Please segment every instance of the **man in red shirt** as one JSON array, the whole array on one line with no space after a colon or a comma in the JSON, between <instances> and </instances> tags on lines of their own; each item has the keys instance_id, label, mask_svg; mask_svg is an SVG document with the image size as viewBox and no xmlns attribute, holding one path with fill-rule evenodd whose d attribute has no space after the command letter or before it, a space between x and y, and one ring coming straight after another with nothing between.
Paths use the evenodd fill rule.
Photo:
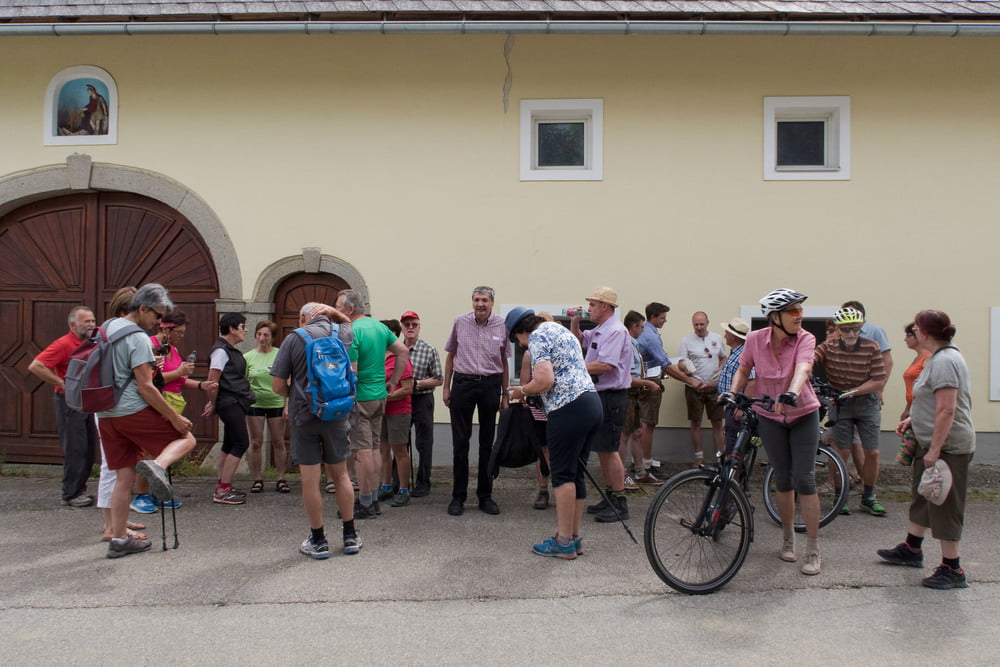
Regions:
<instances>
[{"instance_id":1,"label":"man in red shirt","mask_svg":"<svg viewBox=\"0 0 1000 667\"><path fill-rule=\"evenodd\" d=\"M96 455L98 444L97 428L93 415L85 414L69 408L66 404L63 386L70 356L86 338L90 336L96 325L95 317L91 309L84 306L75 306L68 315L69 333L54 341L31 362L28 369L41 379L55 387L54 398L57 428L64 457L64 468L62 486L62 501L74 509L89 506L93 503L93 497L86 494L86 486Z\"/></svg>"}]
</instances>

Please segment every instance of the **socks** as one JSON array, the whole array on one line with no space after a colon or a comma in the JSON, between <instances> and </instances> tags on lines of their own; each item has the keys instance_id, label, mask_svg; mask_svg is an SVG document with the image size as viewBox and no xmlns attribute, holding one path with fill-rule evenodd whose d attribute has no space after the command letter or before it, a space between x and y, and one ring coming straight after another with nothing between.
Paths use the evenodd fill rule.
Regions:
<instances>
[{"instance_id":1,"label":"socks","mask_svg":"<svg viewBox=\"0 0 1000 667\"><path fill-rule=\"evenodd\" d=\"M359 501L362 506L366 507L370 507L372 504L373 495L369 493L370 494L359 494Z\"/></svg>"},{"instance_id":2,"label":"socks","mask_svg":"<svg viewBox=\"0 0 1000 667\"><path fill-rule=\"evenodd\" d=\"M952 559L948 558L942 558L942 562L953 570L957 572L961 572L960 562L960 558L956 558Z\"/></svg>"},{"instance_id":3,"label":"socks","mask_svg":"<svg viewBox=\"0 0 1000 667\"><path fill-rule=\"evenodd\" d=\"M356 536L355 523L353 519L351 521L347 521L343 522L343 534L344 538Z\"/></svg>"},{"instance_id":4,"label":"socks","mask_svg":"<svg viewBox=\"0 0 1000 667\"><path fill-rule=\"evenodd\" d=\"M922 547L923 537L918 537L914 535L908 533L905 542L910 549L915 552L920 552Z\"/></svg>"},{"instance_id":5,"label":"socks","mask_svg":"<svg viewBox=\"0 0 1000 667\"><path fill-rule=\"evenodd\" d=\"M324 532L324 528L321 526L319 529L311 528L312 537L313 543L317 545L327 541Z\"/></svg>"},{"instance_id":6,"label":"socks","mask_svg":"<svg viewBox=\"0 0 1000 667\"><path fill-rule=\"evenodd\" d=\"M862 494L864 498L872 498L875 494L875 485L868 486L870 485L864 485Z\"/></svg>"},{"instance_id":7,"label":"socks","mask_svg":"<svg viewBox=\"0 0 1000 667\"><path fill-rule=\"evenodd\" d=\"M392 489L392 485L390 484L383 484L381 485L380 486L380 491L391 491Z\"/></svg>"},{"instance_id":8,"label":"socks","mask_svg":"<svg viewBox=\"0 0 1000 667\"><path fill-rule=\"evenodd\" d=\"M409 489L406 487L400 487L398 492L405 495L409 495Z\"/></svg>"}]
</instances>

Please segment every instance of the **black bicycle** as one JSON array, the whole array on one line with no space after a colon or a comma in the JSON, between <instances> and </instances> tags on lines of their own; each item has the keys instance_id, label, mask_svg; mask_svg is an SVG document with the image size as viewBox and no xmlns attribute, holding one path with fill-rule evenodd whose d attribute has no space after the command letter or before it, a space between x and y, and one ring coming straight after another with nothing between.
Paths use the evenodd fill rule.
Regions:
<instances>
[{"instance_id":1,"label":"black bicycle","mask_svg":"<svg viewBox=\"0 0 1000 667\"><path fill-rule=\"evenodd\" d=\"M773 409L774 400L767 396L753 398L735 393L729 400L731 406L742 412L739 432L732 451L722 455L718 466L706 466L682 472L668 479L651 501L646 516L644 538L647 557L656 574L674 589L689 594L707 594L719 589L734 577L745 561L754 532L753 509L748 500L750 481L760 443L757 433L757 416L752 407L757 404L769 411ZM817 456L818 473L828 479L831 469L842 481L847 479L846 468L840 458L828 448L820 445ZM823 502L833 507L833 511L824 511L821 519L828 523L835 518L842 504ZM847 486L841 483L838 500L846 502ZM769 485L763 485L765 504L769 502ZM772 516L780 523L776 512Z\"/></svg>"}]
</instances>

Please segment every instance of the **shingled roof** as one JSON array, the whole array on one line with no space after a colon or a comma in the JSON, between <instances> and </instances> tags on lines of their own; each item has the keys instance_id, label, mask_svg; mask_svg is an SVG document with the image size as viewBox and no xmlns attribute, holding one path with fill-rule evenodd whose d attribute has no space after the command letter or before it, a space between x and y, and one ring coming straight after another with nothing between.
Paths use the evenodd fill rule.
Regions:
<instances>
[{"instance_id":1,"label":"shingled roof","mask_svg":"<svg viewBox=\"0 0 1000 667\"><path fill-rule=\"evenodd\" d=\"M929 2L902 0L830 0L820 1L766 0L278 0L271 2L248 0L204 1L158 0L0 0L0 22L122 21L235 20L314 20L431 19L435 20L501 18L507 20L528 19L590 19L671 20L902 21L996 21L1000 16L1000 0L940 0Z\"/></svg>"}]
</instances>

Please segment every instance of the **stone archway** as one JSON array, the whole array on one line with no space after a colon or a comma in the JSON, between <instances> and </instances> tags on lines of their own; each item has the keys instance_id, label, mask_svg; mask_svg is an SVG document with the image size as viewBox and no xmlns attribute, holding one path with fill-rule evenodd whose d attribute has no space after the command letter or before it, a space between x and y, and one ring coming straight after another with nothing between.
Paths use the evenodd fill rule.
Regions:
<instances>
[{"instance_id":1,"label":"stone archway","mask_svg":"<svg viewBox=\"0 0 1000 667\"><path fill-rule=\"evenodd\" d=\"M222 222L205 201L190 189L168 177L148 170L104 163L93 163L89 155L73 154L68 157L65 165L53 165L26 170L0 179L0 216L31 202L81 191L113 191L137 194L162 202L187 218L198 232L208 248L218 273L220 301L239 301L242 305L243 295L241 270L235 248Z\"/></svg>"}]
</instances>

